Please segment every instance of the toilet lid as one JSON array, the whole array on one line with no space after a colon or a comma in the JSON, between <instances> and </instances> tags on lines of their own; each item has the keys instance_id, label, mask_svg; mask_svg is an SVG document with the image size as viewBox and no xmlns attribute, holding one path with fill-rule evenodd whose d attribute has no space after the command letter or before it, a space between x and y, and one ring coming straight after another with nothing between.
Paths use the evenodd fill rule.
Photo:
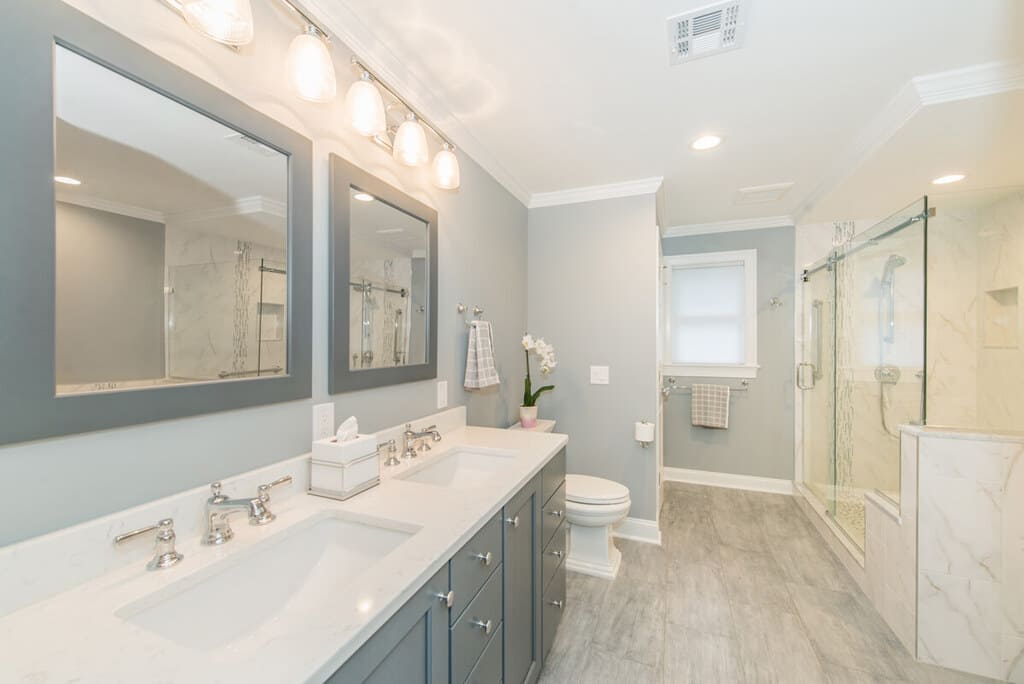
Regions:
<instances>
[{"instance_id":1,"label":"toilet lid","mask_svg":"<svg viewBox=\"0 0 1024 684\"><path fill-rule=\"evenodd\" d=\"M621 484L607 479L578 474L566 474L566 499L575 503L592 504L613 504L622 503L629 500L630 494L628 488Z\"/></svg>"}]
</instances>

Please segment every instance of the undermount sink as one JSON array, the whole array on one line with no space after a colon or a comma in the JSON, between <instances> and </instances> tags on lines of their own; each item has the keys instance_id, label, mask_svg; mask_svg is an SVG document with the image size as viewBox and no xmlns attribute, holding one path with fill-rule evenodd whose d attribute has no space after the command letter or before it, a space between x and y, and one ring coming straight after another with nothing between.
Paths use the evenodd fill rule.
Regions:
<instances>
[{"instance_id":1,"label":"undermount sink","mask_svg":"<svg viewBox=\"0 0 1024 684\"><path fill-rule=\"evenodd\" d=\"M183 646L196 649L210 650L244 637L286 610L293 602L343 590L346 582L394 550L415 533L417 528L386 521L370 520L334 513L327 513L312 517L266 541L234 554L208 568L118 610L117 616Z\"/></svg>"},{"instance_id":2,"label":"undermount sink","mask_svg":"<svg viewBox=\"0 0 1024 684\"><path fill-rule=\"evenodd\" d=\"M459 448L416 466L404 473L397 475L396 478L425 484L463 489L472 488L485 482L499 474L512 463L516 452L482 448L466 449Z\"/></svg>"}]
</instances>

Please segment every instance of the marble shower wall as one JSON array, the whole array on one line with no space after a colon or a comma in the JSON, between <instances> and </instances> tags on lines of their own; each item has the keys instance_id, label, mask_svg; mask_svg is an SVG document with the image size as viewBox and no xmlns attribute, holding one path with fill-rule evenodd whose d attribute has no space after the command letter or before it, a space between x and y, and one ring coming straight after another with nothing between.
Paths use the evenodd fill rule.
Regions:
<instances>
[{"instance_id":1,"label":"marble shower wall","mask_svg":"<svg viewBox=\"0 0 1024 684\"><path fill-rule=\"evenodd\" d=\"M406 363L422 363L423 359L414 361L409 359L411 298L407 296L373 289L368 295L350 286L350 326L349 339L356 344L350 352L353 356L351 363L353 368L377 368L392 367ZM352 261L351 270L352 282L369 281L375 285L411 293L413 289L413 271L411 258L391 257L382 259L366 258ZM354 356L358 350L372 355L360 361ZM402 359L395 359L396 352ZM396 347L396 323L398 338Z\"/></svg>"},{"instance_id":2,"label":"marble shower wall","mask_svg":"<svg viewBox=\"0 0 1024 684\"><path fill-rule=\"evenodd\" d=\"M285 270L287 261L285 250L181 228L167 229L165 250L169 284L167 337L168 375L173 378L198 379L216 378L220 372L249 373L258 369L286 368L287 333L286 329L287 279L283 274L263 273L262 283L259 268L262 258L267 266Z\"/></svg>"},{"instance_id":3,"label":"marble shower wall","mask_svg":"<svg viewBox=\"0 0 1024 684\"><path fill-rule=\"evenodd\" d=\"M929 663L1024 684L1024 489L1024 438L926 428L919 431L918 598L918 658Z\"/></svg>"}]
</instances>

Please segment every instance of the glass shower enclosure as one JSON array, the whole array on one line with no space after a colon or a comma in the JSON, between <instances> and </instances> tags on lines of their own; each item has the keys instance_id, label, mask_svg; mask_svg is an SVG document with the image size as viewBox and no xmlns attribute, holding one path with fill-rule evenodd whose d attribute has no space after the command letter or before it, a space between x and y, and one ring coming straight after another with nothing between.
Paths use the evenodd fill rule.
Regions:
<instances>
[{"instance_id":1,"label":"glass shower enclosure","mask_svg":"<svg viewBox=\"0 0 1024 684\"><path fill-rule=\"evenodd\" d=\"M923 198L833 249L827 257L803 271L802 345L796 380L802 394L803 484L851 542L863 551L865 496L870 491L899 505L899 424L924 424L925 415L925 340L927 227L929 215L927 198Z\"/></svg>"}]
</instances>

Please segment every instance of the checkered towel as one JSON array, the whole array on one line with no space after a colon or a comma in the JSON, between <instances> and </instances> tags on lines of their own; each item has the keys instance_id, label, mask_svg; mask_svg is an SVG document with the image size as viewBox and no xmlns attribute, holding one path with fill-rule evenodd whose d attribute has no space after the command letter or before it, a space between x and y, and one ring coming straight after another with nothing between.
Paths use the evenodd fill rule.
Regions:
<instances>
[{"instance_id":1,"label":"checkered towel","mask_svg":"<svg viewBox=\"0 0 1024 684\"><path fill-rule=\"evenodd\" d=\"M485 321L473 321L470 330L467 357L467 364L464 385L465 389L479 389L498 385L500 381L495 366L493 352L493 338L491 324Z\"/></svg>"},{"instance_id":2,"label":"checkered towel","mask_svg":"<svg viewBox=\"0 0 1024 684\"><path fill-rule=\"evenodd\" d=\"M699 384L693 384L691 390L692 397L691 404L691 421L693 426L722 429L728 429L730 388L725 385Z\"/></svg>"}]
</instances>

